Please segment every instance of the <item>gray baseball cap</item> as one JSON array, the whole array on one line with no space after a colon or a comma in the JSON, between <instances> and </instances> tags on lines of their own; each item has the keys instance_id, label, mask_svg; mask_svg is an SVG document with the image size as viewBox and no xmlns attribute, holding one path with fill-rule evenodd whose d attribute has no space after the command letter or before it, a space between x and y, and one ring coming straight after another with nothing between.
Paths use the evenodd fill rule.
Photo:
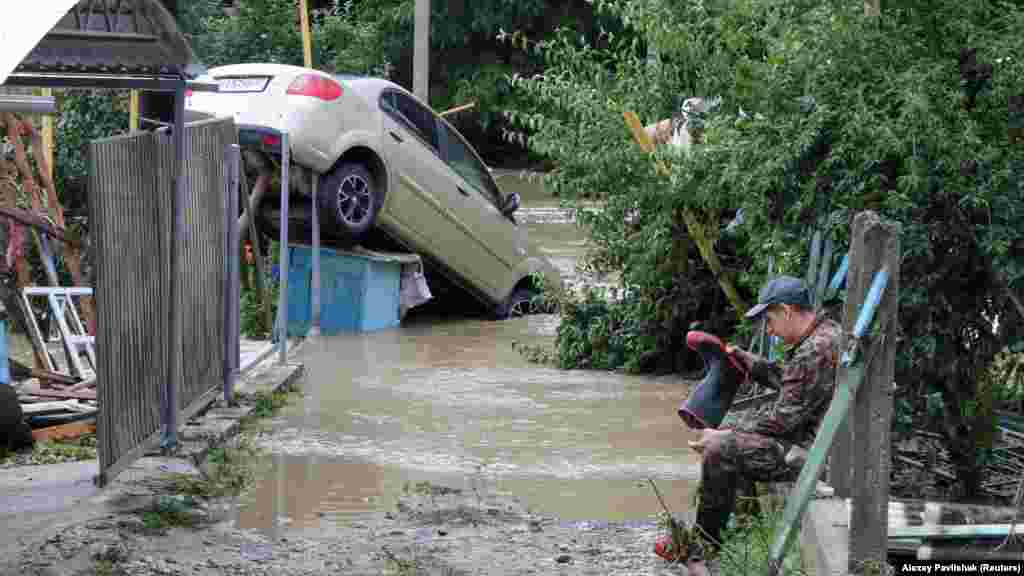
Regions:
<instances>
[{"instance_id":1,"label":"gray baseball cap","mask_svg":"<svg viewBox=\"0 0 1024 576\"><path fill-rule=\"evenodd\" d=\"M807 308L811 307L810 294L802 280L789 276L780 276L769 281L763 286L759 294L758 301L744 316L749 319L757 319L770 305L781 304L798 305Z\"/></svg>"}]
</instances>

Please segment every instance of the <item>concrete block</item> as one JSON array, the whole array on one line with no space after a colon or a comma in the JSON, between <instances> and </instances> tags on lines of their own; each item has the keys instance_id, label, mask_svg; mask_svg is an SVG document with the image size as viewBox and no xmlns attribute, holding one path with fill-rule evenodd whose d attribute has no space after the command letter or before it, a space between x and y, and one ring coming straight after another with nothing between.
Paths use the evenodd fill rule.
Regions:
<instances>
[{"instance_id":1,"label":"concrete block","mask_svg":"<svg viewBox=\"0 0 1024 576\"><path fill-rule=\"evenodd\" d=\"M845 500L835 498L811 500L803 517L800 534L800 543L805 567L809 573L818 576L848 576L849 514Z\"/></svg>"}]
</instances>

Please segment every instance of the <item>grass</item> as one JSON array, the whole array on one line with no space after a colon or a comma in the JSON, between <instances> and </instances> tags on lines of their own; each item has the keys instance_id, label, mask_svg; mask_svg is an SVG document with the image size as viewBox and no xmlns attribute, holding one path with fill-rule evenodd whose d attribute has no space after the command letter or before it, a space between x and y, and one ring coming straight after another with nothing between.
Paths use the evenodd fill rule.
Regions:
<instances>
[{"instance_id":1,"label":"grass","mask_svg":"<svg viewBox=\"0 0 1024 576\"><path fill-rule=\"evenodd\" d=\"M144 527L149 530L158 531L173 527L195 527L198 523L198 517L191 511L194 504L187 499L183 500L172 499L164 497L156 500L152 507L142 510L140 514Z\"/></svg>"},{"instance_id":2,"label":"grass","mask_svg":"<svg viewBox=\"0 0 1024 576\"><path fill-rule=\"evenodd\" d=\"M254 442L254 435L260 432L263 424L300 396L301 390L295 385L272 392L258 392L252 395L239 398L240 403L253 405L252 411L240 421L240 432L232 441L212 449L208 453L202 469L203 475L199 477L187 474L176 474L169 477L173 490L179 493L209 499L239 496L246 492L252 485L264 460L265 452Z\"/></svg>"},{"instance_id":3,"label":"grass","mask_svg":"<svg viewBox=\"0 0 1024 576\"><path fill-rule=\"evenodd\" d=\"M777 505L763 506L759 514L734 516L734 525L723 534L723 545L719 555L720 571L721 576L743 576L763 572L768 563L769 551L775 536L776 527L781 523L783 508ZM784 557L781 573L789 575L806 575L803 565L800 545L791 542Z\"/></svg>"},{"instance_id":4,"label":"grass","mask_svg":"<svg viewBox=\"0 0 1024 576\"><path fill-rule=\"evenodd\" d=\"M0 468L16 466L54 464L61 463L97 459L96 434L89 434L75 439L36 442L32 449L19 452L8 452L5 448L0 448Z\"/></svg>"},{"instance_id":5,"label":"grass","mask_svg":"<svg viewBox=\"0 0 1024 576\"><path fill-rule=\"evenodd\" d=\"M110 560L104 559L96 561L93 568L93 572L95 576L113 576L118 573L115 563Z\"/></svg>"},{"instance_id":6,"label":"grass","mask_svg":"<svg viewBox=\"0 0 1024 576\"><path fill-rule=\"evenodd\" d=\"M232 443L212 449L207 455L203 475L199 477L187 474L177 474L170 477L171 484L176 492L208 499L237 496L245 492L252 484L256 477L257 465L263 459L264 451L258 447L249 435L243 433Z\"/></svg>"},{"instance_id":7,"label":"grass","mask_svg":"<svg viewBox=\"0 0 1024 576\"><path fill-rule=\"evenodd\" d=\"M244 403L252 404L253 409L240 423L242 430L255 430L259 428L259 423L280 413L281 409L290 404L297 398L301 396L301 391L296 385L291 385L272 392L260 391L248 396L238 399Z\"/></svg>"}]
</instances>

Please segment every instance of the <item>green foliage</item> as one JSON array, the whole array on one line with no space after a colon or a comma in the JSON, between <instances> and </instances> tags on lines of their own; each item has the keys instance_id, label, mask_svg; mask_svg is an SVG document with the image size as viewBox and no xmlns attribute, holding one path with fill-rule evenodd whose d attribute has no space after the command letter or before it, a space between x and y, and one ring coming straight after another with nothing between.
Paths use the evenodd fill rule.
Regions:
<instances>
[{"instance_id":1,"label":"green foliage","mask_svg":"<svg viewBox=\"0 0 1024 576\"><path fill-rule=\"evenodd\" d=\"M641 318L665 317L680 300L657 296L668 286L707 282L707 272L692 263L692 252L669 248L684 235L674 214L683 207L724 223L733 210L744 209L745 223L715 246L748 296L765 280L768 256L774 256L777 271L803 276L811 225L819 221L841 249L848 246L852 216L868 208L902 224L897 381L904 383L908 401L923 414L925 391L937 391L942 399L940 422L963 478L970 476L977 447L969 444L977 411L957 409L981 398L976 382L997 351L1021 336L1007 292L1024 287L1024 231L1017 223L1023 210L1024 113L1018 100L1024 93L1024 37L1017 33L1024 21L1024 12L1018 4L916 0L888 3L881 17L867 17L857 3L745 0L687 3L664 0L594 0L599 13L615 15L658 50L659 61L649 64L643 43L633 38L610 38L602 48L565 31L536 45L547 63L544 76L514 79L527 104L509 112L534 149L556 163L549 185L570 202L596 195L607 202L584 219L592 230L601 261L621 274L626 288L648 302ZM635 110L647 124L669 116L684 98L711 97L719 104L700 118L703 140L687 154L664 146L657 154L671 169L670 179L654 175L648 159L632 143L622 121L623 110ZM563 311L575 352L588 353L574 318ZM640 335L657 336L666 327L650 323ZM713 328L727 338L733 329L725 322Z\"/></svg>"},{"instance_id":2,"label":"green foliage","mask_svg":"<svg viewBox=\"0 0 1024 576\"><path fill-rule=\"evenodd\" d=\"M494 40L504 30L522 30L539 36L559 25L572 25L588 37L595 37L602 26L622 26L615 20L595 16L589 2L580 0L569 3L540 0L509 2L505 0L486 0L474 2L432 2L430 41L430 104L439 111L476 100L477 108L451 118L489 163L505 163L511 155L522 154L522 148L511 147L500 137L506 125L502 112L516 97L505 76L514 72L531 74L538 69L540 58ZM364 74L387 77L410 89L412 82L414 4L412 0L333 0L324 8L311 11L313 67L334 73ZM237 16L227 15L215 2L201 1L188 3L179 21L188 35L198 59L208 67L245 62L268 62L303 65L303 54L295 0L247 0L239 4Z\"/></svg>"},{"instance_id":3,"label":"green foliage","mask_svg":"<svg viewBox=\"0 0 1024 576\"><path fill-rule=\"evenodd\" d=\"M84 207L85 200L81 192L84 188L88 170L87 146L90 141L121 134L127 131L129 123L129 114L125 104L125 93L114 91L86 90L66 90L58 93L58 107L59 113L55 126L54 149L54 167L55 183L62 205L69 209L80 206Z\"/></svg>"},{"instance_id":4,"label":"green foliage","mask_svg":"<svg viewBox=\"0 0 1024 576\"><path fill-rule=\"evenodd\" d=\"M258 340L269 339L274 326L267 324L267 318L261 298L256 289L241 290L241 299L239 311L240 317L240 332L244 337ZM270 301L270 313L271 323L276 316L278 297L280 292L279 283L273 281L268 277L264 282L267 287Z\"/></svg>"}]
</instances>

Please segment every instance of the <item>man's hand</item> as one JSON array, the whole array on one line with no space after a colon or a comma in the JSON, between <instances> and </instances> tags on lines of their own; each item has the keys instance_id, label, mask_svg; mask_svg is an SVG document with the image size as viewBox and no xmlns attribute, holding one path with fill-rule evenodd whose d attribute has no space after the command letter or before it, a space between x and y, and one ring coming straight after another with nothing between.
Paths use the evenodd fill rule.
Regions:
<instances>
[{"instance_id":1,"label":"man's hand","mask_svg":"<svg viewBox=\"0 0 1024 576\"><path fill-rule=\"evenodd\" d=\"M687 444L695 451L703 455L706 448L711 445L722 441L726 435L732 432L730 429L722 429L708 428L701 431L700 436L697 441L691 441Z\"/></svg>"}]
</instances>

